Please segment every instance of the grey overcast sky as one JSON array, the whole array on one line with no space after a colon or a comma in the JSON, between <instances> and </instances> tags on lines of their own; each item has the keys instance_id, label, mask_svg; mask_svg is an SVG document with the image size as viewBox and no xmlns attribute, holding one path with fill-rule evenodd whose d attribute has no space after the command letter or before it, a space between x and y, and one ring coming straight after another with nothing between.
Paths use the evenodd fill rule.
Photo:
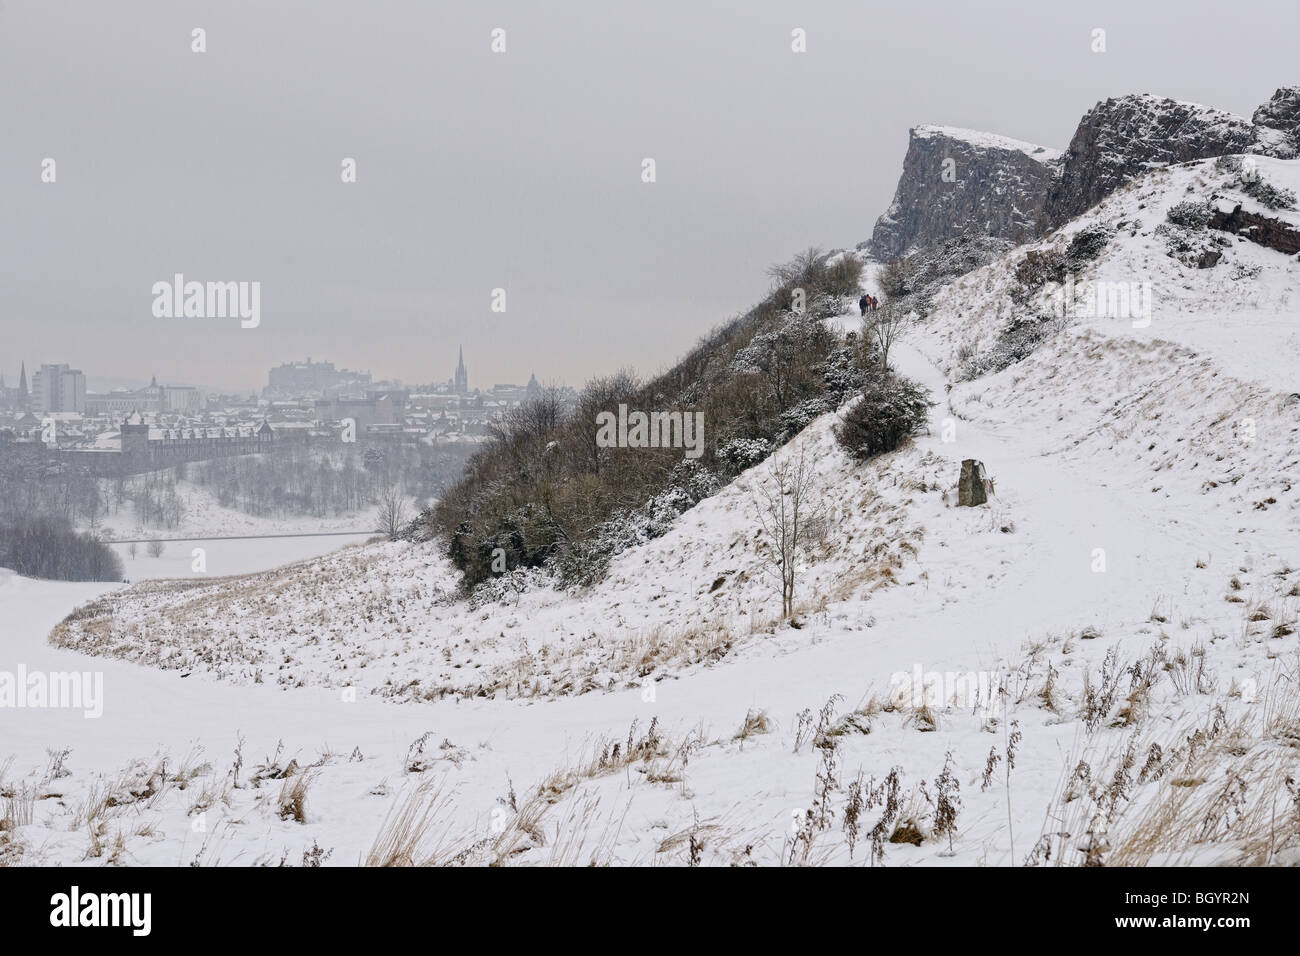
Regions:
<instances>
[{"instance_id":1,"label":"grey overcast sky","mask_svg":"<svg viewBox=\"0 0 1300 956\"><path fill-rule=\"evenodd\" d=\"M865 238L892 195L911 126L928 122L973 127L1063 148L1084 110L1105 97L1144 90L1248 114L1279 86L1296 82L1297 2L923 2L716 0L474 2L470 0L119 0L0 0L0 368L13 385L20 363L68 362L86 371L92 388L160 380L251 391L265 384L268 367L308 355L412 384L449 378L462 342L473 386L537 378L572 383L626 365L648 374L666 365L713 325L754 303L767 288L766 266L806 246L848 247ZM261 281L261 326L242 330L237 319L154 318L150 286L179 272L192 280ZM508 289L506 314L490 311L492 288ZM343 158L357 159L358 182L341 183ZM1108 52L1091 53L1091 30L1106 29ZM191 53L192 28L206 29L207 53ZM657 161L657 183L641 183L642 158ZM490 31L505 28L507 52L492 53ZM806 30L807 53L791 52L793 28ZM57 182L40 182L44 158L56 159Z\"/></svg>"}]
</instances>

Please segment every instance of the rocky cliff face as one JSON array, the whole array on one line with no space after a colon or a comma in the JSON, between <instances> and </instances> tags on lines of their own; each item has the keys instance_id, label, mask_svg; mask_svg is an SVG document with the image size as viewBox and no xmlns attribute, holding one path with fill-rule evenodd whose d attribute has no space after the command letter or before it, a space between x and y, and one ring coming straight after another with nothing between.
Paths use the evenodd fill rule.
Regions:
<instances>
[{"instance_id":1,"label":"rocky cliff face","mask_svg":"<svg viewBox=\"0 0 1300 956\"><path fill-rule=\"evenodd\" d=\"M990 134L944 127L923 126L912 129L902 174L890 209L877 221L871 241L867 245L874 257L885 261L939 241L970 233L1020 241L1035 237L1044 202L1059 169L1059 151Z\"/></svg>"},{"instance_id":2,"label":"rocky cliff face","mask_svg":"<svg viewBox=\"0 0 1300 956\"><path fill-rule=\"evenodd\" d=\"M1278 89L1270 100L1258 108L1252 116L1252 122L1263 130L1273 130L1282 134L1285 138L1283 142L1274 146L1271 151L1280 158L1293 158L1300 154L1300 87L1288 87Z\"/></svg>"},{"instance_id":3,"label":"rocky cliff face","mask_svg":"<svg viewBox=\"0 0 1300 956\"><path fill-rule=\"evenodd\" d=\"M862 246L884 261L944 240L970 233L1022 241L1080 215L1127 181L1154 166L1246 152L1289 158L1300 155L1300 87L1283 87L1249 119L1216 109L1146 94L1124 96L1099 103L1084 115L1065 153L985 133L925 125L912 130L902 175L890 208L877 222L871 240Z\"/></svg>"},{"instance_id":4,"label":"rocky cliff face","mask_svg":"<svg viewBox=\"0 0 1300 956\"><path fill-rule=\"evenodd\" d=\"M1055 227L1083 213L1128 180L1155 165L1184 162L1233 153L1257 151L1261 144L1260 129L1242 117L1207 107L1144 94L1109 99L1097 105L1083 117L1066 152L1062 177L1053 187L1047 201L1047 221Z\"/></svg>"}]
</instances>

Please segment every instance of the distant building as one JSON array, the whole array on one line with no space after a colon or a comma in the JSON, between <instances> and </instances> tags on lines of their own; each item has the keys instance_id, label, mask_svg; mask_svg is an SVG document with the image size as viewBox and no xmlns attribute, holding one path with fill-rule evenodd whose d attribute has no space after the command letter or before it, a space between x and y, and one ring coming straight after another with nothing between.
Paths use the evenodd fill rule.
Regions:
<instances>
[{"instance_id":1,"label":"distant building","mask_svg":"<svg viewBox=\"0 0 1300 956\"><path fill-rule=\"evenodd\" d=\"M66 364L43 364L33 376L33 391L37 412L44 414L63 412L85 413L86 409L85 376L80 369L72 369Z\"/></svg>"},{"instance_id":2,"label":"distant building","mask_svg":"<svg viewBox=\"0 0 1300 956\"><path fill-rule=\"evenodd\" d=\"M203 399L198 389L191 386L179 386L159 385L154 376L149 386L139 389L116 389L107 393L87 393L85 399L85 412L90 415L121 415L136 411L155 414L196 414L204 407Z\"/></svg>"},{"instance_id":3,"label":"distant building","mask_svg":"<svg viewBox=\"0 0 1300 956\"><path fill-rule=\"evenodd\" d=\"M157 410L154 406L147 404L137 390L123 389L116 389L107 393L86 393L86 414L92 416L107 416L114 417L138 410L153 412Z\"/></svg>"},{"instance_id":4,"label":"distant building","mask_svg":"<svg viewBox=\"0 0 1300 956\"><path fill-rule=\"evenodd\" d=\"M160 411L167 413L189 414L198 412L203 408L203 397L197 388L190 386L162 386L159 397L160 403Z\"/></svg>"},{"instance_id":5,"label":"distant building","mask_svg":"<svg viewBox=\"0 0 1300 956\"><path fill-rule=\"evenodd\" d=\"M166 428L150 426L138 411L128 416L120 425L120 463L91 452L84 453L93 456L82 460L108 466L126 474L152 470L188 461L199 461L236 455L264 453L271 450L276 434L265 420L260 426L208 427L199 426Z\"/></svg>"},{"instance_id":6,"label":"distant building","mask_svg":"<svg viewBox=\"0 0 1300 956\"><path fill-rule=\"evenodd\" d=\"M0 372L0 406L20 413L29 410L29 392L24 361L20 368L19 385L12 387L7 386L3 374Z\"/></svg>"},{"instance_id":7,"label":"distant building","mask_svg":"<svg viewBox=\"0 0 1300 956\"><path fill-rule=\"evenodd\" d=\"M313 362L309 356L305 362L286 363L269 371L267 387L263 391L263 397L321 397L354 389L359 391L371 383L371 373L342 369L336 369L332 362Z\"/></svg>"},{"instance_id":8,"label":"distant building","mask_svg":"<svg viewBox=\"0 0 1300 956\"><path fill-rule=\"evenodd\" d=\"M467 370L464 363L463 354L463 346L460 346L458 364L454 374L454 390L456 394L462 395L469 394Z\"/></svg>"}]
</instances>

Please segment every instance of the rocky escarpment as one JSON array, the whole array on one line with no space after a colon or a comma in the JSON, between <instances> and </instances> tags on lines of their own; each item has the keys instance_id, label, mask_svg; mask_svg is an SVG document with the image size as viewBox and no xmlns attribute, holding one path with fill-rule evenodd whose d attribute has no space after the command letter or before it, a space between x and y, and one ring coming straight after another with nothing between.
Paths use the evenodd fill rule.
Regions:
<instances>
[{"instance_id":1,"label":"rocky escarpment","mask_svg":"<svg viewBox=\"0 0 1300 956\"><path fill-rule=\"evenodd\" d=\"M1065 153L995 135L946 127L922 126L912 130L903 170L890 209L877 221L871 240L861 245L878 259L888 260L967 233L1022 242L1078 216L1131 179L1156 166L1246 152L1285 158L1300 156L1300 87L1282 87L1248 119L1216 109L1144 93L1101 101L1083 116Z\"/></svg>"},{"instance_id":2,"label":"rocky escarpment","mask_svg":"<svg viewBox=\"0 0 1300 956\"><path fill-rule=\"evenodd\" d=\"M1296 123L1300 88L1284 88L1256 112L1254 121L1210 107L1144 94L1109 99L1098 104L1083 117L1066 151L1061 178L1054 183L1046 202L1046 224L1055 227L1083 213L1132 178L1153 167L1237 153L1251 152L1288 158L1294 151L1290 141Z\"/></svg>"},{"instance_id":3,"label":"rocky escarpment","mask_svg":"<svg viewBox=\"0 0 1300 956\"><path fill-rule=\"evenodd\" d=\"M1279 88L1270 100L1258 108L1252 116L1252 122L1258 127L1281 132L1285 138L1284 142L1274 145L1271 151L1280 158L1293 158L1300 155L1300 87Z\"/></svg>"},{"instance_id":4,"label":"rocky escarpment","mask_svg":"<svg viewBox=\"0 0 1300 956\"><path fill-rule=\"evenodd\" d=\"M1037 235L1038 224L1049 189L1058 172L1059 151L986 133L944 127L920 126L910 131L910 139L902 173L890 208L877 222L870 243L864 244L877 259L888 260L940 241L970 234L1024 241Z\"/></svg>"}]
</instances>

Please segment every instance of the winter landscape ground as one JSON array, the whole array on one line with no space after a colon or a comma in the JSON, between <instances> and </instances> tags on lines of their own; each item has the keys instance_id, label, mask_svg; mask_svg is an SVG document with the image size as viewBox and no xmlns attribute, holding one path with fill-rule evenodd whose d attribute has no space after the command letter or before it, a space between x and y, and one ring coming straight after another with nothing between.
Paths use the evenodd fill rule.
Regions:
<instances>
[{"instance_id":1,"label":"winter landscape ground","mask_svg":"<svg viewBox=\"0 0 1300 956\"><path fill-rule=\"evenodd\" d=\"M667 533L617 554L603 580L575 592L518 574L490 600L467 600L439 542L318 540L309 552L268 541L199 576L171 564L141 567L128 586L0 578L0 661L35 672L102 672L102 715L52 708L9 711L0 740L0 862L12 864L213 865L1007 865L1300 864L1300 384L1300 266L1295 257L1227 232L1210 269L1171 255L1170 210L1190 202L1259 212L1300 229L1300 213L1257 206L1233 168L1209 159L1148 171L1042 239L1020 245L943 287L889 355L894 366L935 396L928 426L895 450L862 463L843 451L834 429L852 404L819 417L773 455L679 516ZM768 575L754 496L773 467L803 458L814 471L812 491L830 510L830 530L801 574L794 616L785 619ZM1059 319L1002 368L1011 301L1026 294L1025 256L1063 250L1089 229L1107 238L1070 286L1031 285L1039 312ZM958 508L956 485L964 459L983 461L993 485L987 504ZM1258 173L1278 188L1300 192L1300 161L1258 157ZM862 330L856 305L826 323L842 336ZM882 262L867 259L863 289L878 295Z\"/></svg>"}]
</instances>

